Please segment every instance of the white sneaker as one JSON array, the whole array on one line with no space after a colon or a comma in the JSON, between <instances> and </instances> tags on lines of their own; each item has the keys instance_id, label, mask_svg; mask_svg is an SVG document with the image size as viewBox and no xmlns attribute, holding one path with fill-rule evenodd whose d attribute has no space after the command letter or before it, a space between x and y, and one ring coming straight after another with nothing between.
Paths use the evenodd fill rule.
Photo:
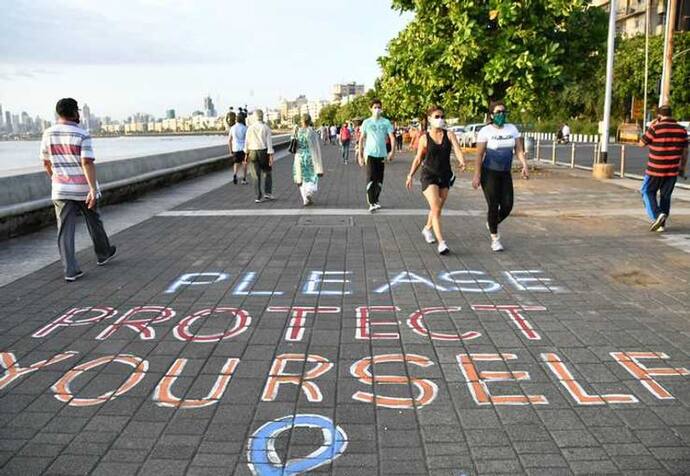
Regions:
<instances>
[{"instance_id":1,"label":"white sneaker","mask_svg":"<svg viewBox=\"0 0 690 476\"><path fill-rule=\"evenodd\" d=\"M432 230L425 227L422 230L422 232L423 236L426 242L430 244L435 243L435 239Z\"/></svg>"},{"instance_id":2,"label":"white sneaker","mask_svg":"<svg viewBox=\"0 0 690 476\"><path fill-rule=\"evenodd\" d=\"M274 200L274 196L271 194L266 193L265 195L265 199L268 200Z\"/></svg>"},{"instance_id":3,"label":"white sneaker","mask_svg":"<svg viewBox=\"0 0 690 476\"><path fill-rule=\"evenodd\" d=\"M373 214L377 209L377 207L373 204L369 206L368 211Z\"/></svg>"},{"instance_id":4,"label":"white sneaker","mask_svg":"<svg viewBox=\"0 0 690 476\"><path fill-rule=\"evenodd\" d=\"M439 254L442 255L447 255L450 251L448 247L447 246L445 241L440 241L437 248Z\"/></svg>"},{"instance_id":5,"label":"white sneaker","mask_svg":"<svg viewBox=\"0 0 690 476\"><path fill-rule=\"evenodd\" d=\"M382 207L379 203L375 203L377 204L374 204L374 206L377 210L382 208Z\"/></svg>"},{"instance_id":6,"label":"white sneaker","mask_svg":"<svg viewBox=\"0 0 690 476\"><path fill-rule=\"evenodd\" d=\"M497 252L503 251L505 249L504 248L500 240L500 237L497 236L496 238L492 238L491 247L492 251Z\"/></svg>"}]
</instances>

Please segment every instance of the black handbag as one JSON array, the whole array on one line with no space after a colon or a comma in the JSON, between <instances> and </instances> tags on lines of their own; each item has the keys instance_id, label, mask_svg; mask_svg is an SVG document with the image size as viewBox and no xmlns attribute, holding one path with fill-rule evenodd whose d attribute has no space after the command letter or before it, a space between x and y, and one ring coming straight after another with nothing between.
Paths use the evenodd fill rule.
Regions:
<instances>
[{"instance_id":1,"label":"black handbag","mask_svg":"<svg viewBox=\"0 0 690 476\"><path fill-rule=\"evenodd\" d=\"M295 132L293 136L290 141L290 143L288 149L289 153L294 154L296 154L298 147L297 133L297 129L295 129Z\"/></svg>"}]
</instances>

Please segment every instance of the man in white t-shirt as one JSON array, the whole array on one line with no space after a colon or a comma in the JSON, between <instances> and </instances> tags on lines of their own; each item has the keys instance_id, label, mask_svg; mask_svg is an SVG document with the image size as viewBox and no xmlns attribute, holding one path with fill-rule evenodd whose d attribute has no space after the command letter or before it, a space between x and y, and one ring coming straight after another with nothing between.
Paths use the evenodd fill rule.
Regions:
<instances>
[{"instance_id":1,"label":"man in white t-shirt","mask_svg":"<svg viewBox=\"0 0 690 476\"><path fill-rule=\"evenodd\" d=\"M247 184L247 166L246 155L244 151L247 130L246 121L246 117L243 112L236 116L236 122L230 129L228 143L230 156L233 161L233 183L238 184L237 172L241 165L243 168L242 184Z\"/></svg>"},{"instance_id":2,"label":"man in white t-shirt","mask_svg":"<svg viewBox=\"0 0 690 476\"><path fill-rule=\"evenodd\" d=\"M569 127L565 122L561 130L563 141L568 144L571 132Z\"/></svg>"}]
</instances>

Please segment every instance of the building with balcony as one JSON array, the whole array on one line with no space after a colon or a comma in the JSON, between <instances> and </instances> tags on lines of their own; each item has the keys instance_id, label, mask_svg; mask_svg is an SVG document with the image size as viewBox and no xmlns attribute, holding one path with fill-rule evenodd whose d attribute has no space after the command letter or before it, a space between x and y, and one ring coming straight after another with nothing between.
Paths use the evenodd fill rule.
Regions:
<instances>
[{"instance_id":1,"label":"building with balcony","mask_svg":"<svg viewBox=\"0 0 690 476\"><path fill-rule=\"evenodd\" d=\"M650 11L650 26L649 30L651 35L663 34L668 2L667 0L619 0L617 3L617 16L616 25L617 33L623 36L628 37L645 34L645 27L647 9L649 5ZM690 28L690 0L678 0L676 30L680 31L688 31ZM592 5L603 8L609 12L610 0L592 0Z\"/></svg>"}]
</instances>

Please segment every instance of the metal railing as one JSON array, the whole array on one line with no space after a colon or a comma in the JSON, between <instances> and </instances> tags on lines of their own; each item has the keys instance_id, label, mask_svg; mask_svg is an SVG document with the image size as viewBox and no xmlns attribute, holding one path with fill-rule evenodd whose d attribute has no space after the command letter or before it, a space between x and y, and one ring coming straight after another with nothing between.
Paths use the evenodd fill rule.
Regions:
<instances>
[{"instance_id":1,"label":"metal railing","mask_svg":"<svg viewBox=\"0 0 690 476\"><path fill-rule=\"evenodd\" d=\"M550 138L554 134L525 133L527 143L528 158L540 163L549 163L553 165L569 167L573 169L592 170L594 165L598 162L600 145L598 142L572 142L565 144L558 144ZM619 177L640 180L644 178L648 152L646 148L641 148L634 144L609 143L607 163L614 165L614 174ZM690 184L679 181L675 187L690 190Z\"/></svg>"}]
</instances>

